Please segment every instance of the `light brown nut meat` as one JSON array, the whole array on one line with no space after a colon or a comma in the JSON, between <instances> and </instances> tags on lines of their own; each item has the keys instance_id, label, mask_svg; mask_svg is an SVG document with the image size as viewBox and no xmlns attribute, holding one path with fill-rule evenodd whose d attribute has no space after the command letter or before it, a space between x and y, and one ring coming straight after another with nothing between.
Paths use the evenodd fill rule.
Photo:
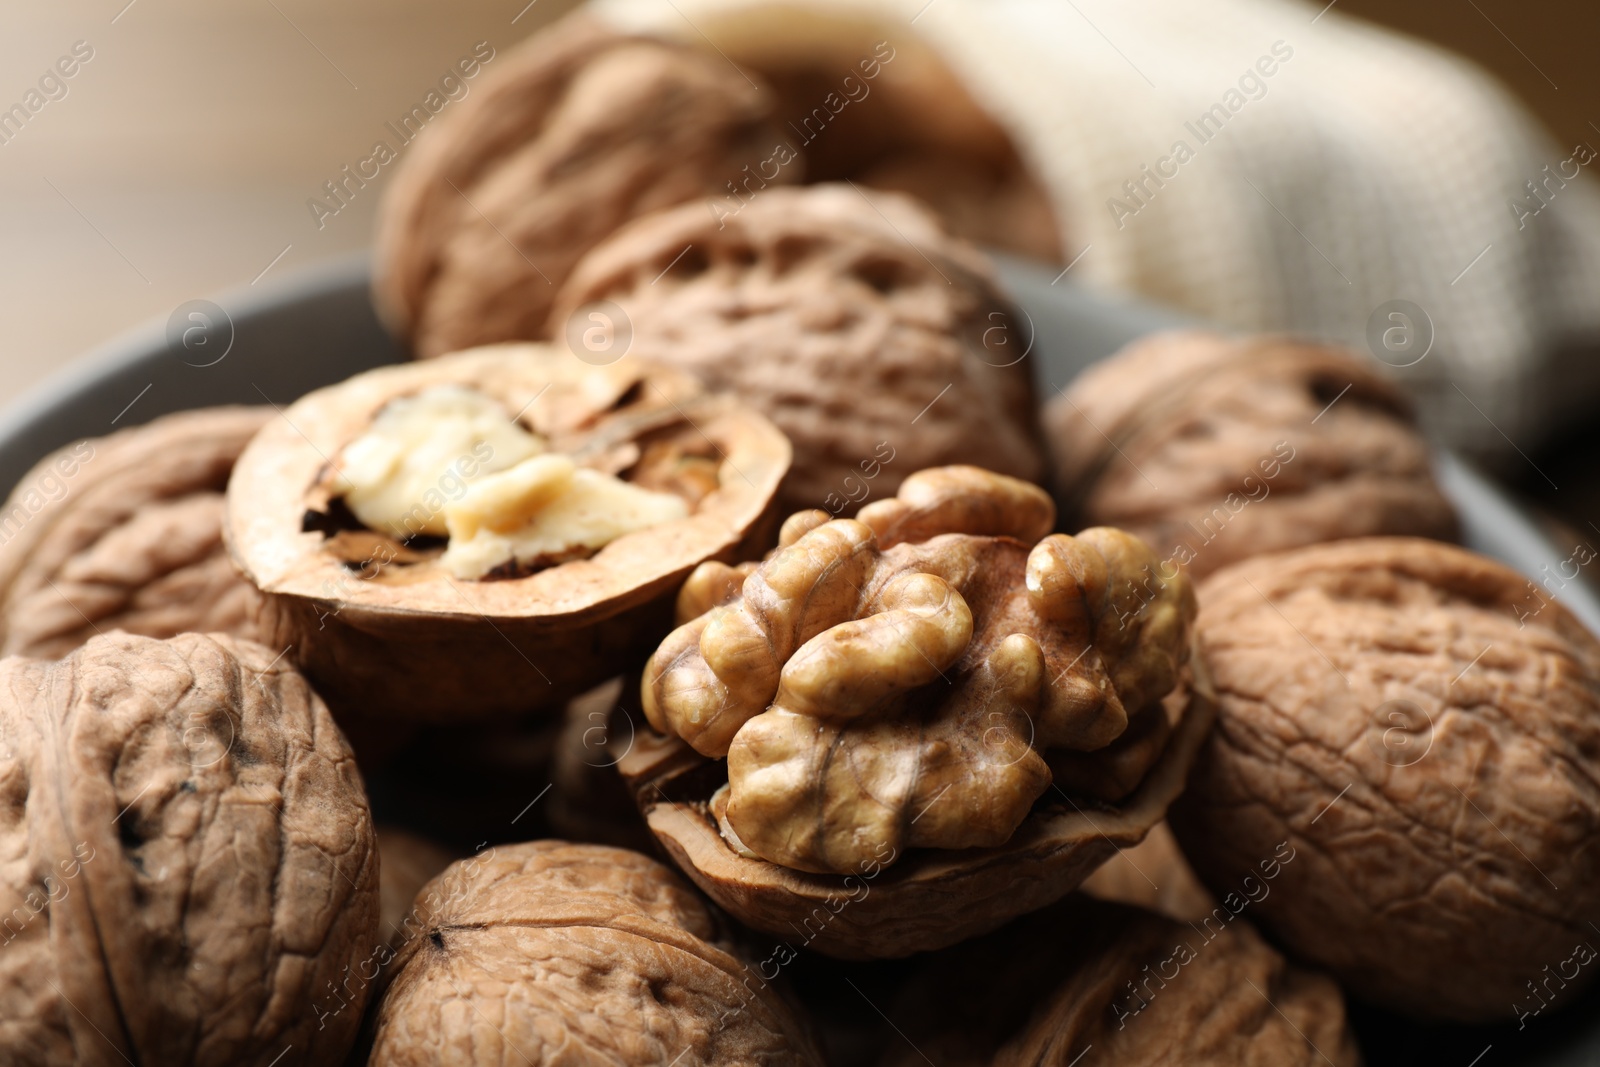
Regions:
<instances>
[{"instance_id":1,"label":"light brown nut meat","mask_svg":"<svg viewBox=\"0 0 1600 1067\"><path fill-rule=\"evenodd\" d=\"M60 662L10 658L0 663L0 935L0 1046L18 1067L142 1063L192 1066L340 1065L355 1038L371 982L359 970L378 938L378 859L367 801L351 753L322 703L302 678L264 647L218 635L184 634L167 642L119 633L95 638Z\"/></svg>"},{"instance_id":2,"label":"light brown nut meat","mask_svg":"<svg viewBox=\"0 0 1600 1067\"><path fill-rule=\"evenodd\" d=\"M1160 334L1137 342L1083 374L1047 406L1044 421L1060 501L1071 525L1112 525L1129 530L1197 578L1252 555L1345 538L1375 535L1412 535L1452 541L1458 534L1455 513L1434 480L1428 446L1417 432L1410 399L1372 360L1344 350L1276 337L1233 338L1198 331Z\"/></svg>"},{"instance_id":3,"label":"light brown nut meat","mask_svg":"<svg viewBox=\"0 0 1600 1067\"><path fill-rule=\"evenodd\" d=\"M1044 757L1055 750L1101 750L1122 736L1130 717L1169 693L1185 660L1193 597L1181 573L1166 581L1146 569L1156 562L1146 547L1120 531L1101 529L1048 537L1032 548L1014 538L940 532L937 522L914 525L921 538L882 548L866 522L838 519L814 528L772 556L744 581L739 597L678 628L646 666L644 709L655 729L681 737L706 756L728 756L727 830L740 846L773 863L808 871L849 873L877 857L915 847L995 847L1007 841L1053 778ZM914 506L924 485L957 479L967 486L961 505L942 508L956 530L978 515L983 529L1048 530L1051 517L1043 491L1012 479L968 468L918 474L900 505ZM1127 794L1159 754L1160 744L1127 750L1137 766L1130 782L1106 799ZM873 508L890 517L902 509L887 501Z\"/></svg>"},{"instance_id":4,"label":"light brown nut meat","mask_svg":"<svg viewBox=\"0 0 1600 1067\"><path fill-rule=\"evenodd\" d=\"M595 301L613 301L627 316L633 332L630 353L692 371L713 387L732 391L772 418L795 444L796 463L783 495L790 510L824 507L834 516L850 514L866 499L890 496L904 477L924 467L966 462L1033 481L1043 474L1024 327L1013 321L986 258L973 247L942 233L933 217L907 197L822 184L802 189L762 189L735 213L720 218L694 203L638 220L593 250L576 268L551 309L550 332L558 336Z\"/></svg>"},{"instance_id":5,"label":"light brown nut meat","mask_svg":"<svg viewBox=\"0 0 1600 1067\"><path fill-rule=\"evenodd\" d=\"M419 936L407 942L393 962L394 976L378 1009L371 1067L541 1067L575 1063L594 1064L815 1065L821 1062L806 1027L777 991L740 956L716 918L688 886L665 867L637 853L600 846L542 841L499 847L453 865L419 894Z\"/></svg>"},{"instance_id":6,"label":"light brown nut meat","mask_svg":"<svg viewBox=\"0 0 1600 1067\"><path fill-rule=\"evenodd\" d=\"M766 161L783 138L769 120L770 101L755 83L720 57L660 41L619 35L580 13L490 60L467 97L449 108L409 152L385 198L379 222L377 295L390 320L411 337L418 355L433 356L489 342L541 338L552 297L578 258L629 218L682 202L728 195L728 183L745 178L744 167ZM795 159L767 181L793 180L799 176Z\"/></svg>"},{"instance_id":7,"label":"light brown nut meat","mask_svg":"<svg viewBox=\"0 0 1600 1067\"><path fill-rule=\"evenodd\" d=\"M892 1044L880 1067L904 1067L933 1061L946 1067L1350 1067L1363 1061L1347 1025L1343 997L1328 977L1291 966L1242 919L1211 920L1202 926L1167 919L1139 909L1073 897L973 942L933 955L904 990L890 1013L906 1038Z\"/></svg>"},{"instance_id":8,"label":"light brown nut meat","mask_svg":"<svg viewBox=\"0 0 1600 1067\"><path fill-rule=\"evenodd\" d=\"M222 540L223 495L235 459L272 413L268 408L225 407L174 414L103 438L82 441L48 456L23 477L0 512L0 653L55 658L70 652L96 633L118 629L163 639L186 631L223 632L254 638L258 600L253 587L234 572Z\"/></svg>"},{"instance_id":9,"label":"light brown nut meat","mask_svg":"<svg viewBox=\"0 0 1600 1067\"><path fill-rule=\"evenodd\" d=\"M1251 560L1213 576L1202 589L1198 633L1200 656L1216 680L1221 719L1171 823L1197 871L1217 893L1234 889L1262 856L1286 840L1300 855L1251 913L1288 951L1328 969L1354 992L1392 1010L1473 1022L1537 1011L1546 1000L1570 995L1595 972L1573 961L1575 945L1594 945L1600 907L1600 642L1542 589L1502 565L1447 545L1412 539L1362 539ZM1539 1000L1528 984L1545 982L1546 966L1572 988L1550 985Z\"/></svg>"}]
</instances>

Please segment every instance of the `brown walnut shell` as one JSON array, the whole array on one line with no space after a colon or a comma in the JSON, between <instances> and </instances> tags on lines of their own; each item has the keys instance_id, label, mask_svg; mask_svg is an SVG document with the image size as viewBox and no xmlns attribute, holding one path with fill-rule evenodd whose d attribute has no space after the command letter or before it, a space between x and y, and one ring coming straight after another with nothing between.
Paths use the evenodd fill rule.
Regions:
<instances>
[{"instance_id":1,"label":"brown walnut shell","mask_svg":"<svg viewBox=\"0 0 1600 1067\"><path fill-rule=\"evenodd\" d=\"M688 376L632 361L600 369L539 344L492 346L442 359L373 370L303 397L263 431L240 458L229 491L228 540L238 567L267 595L263 615L279 648L287 648L337 712L404 722L454 723L507 717L541 707L554 708L615 674L617 665L643 653L670 628L672 595L689 571L705 560L754 554L769 535L769 508L789 461L789 445L769 421L725 398L705 395ZM501 579L456 580L438 562L440 548L402 542L340 519L330 466L388 402L445 383L466 386L496 400L556 450L633 481L683 496L692 507L688 517L616 538L592 556Z\"/></svg>"},{"instance_id":2,"label":"brown walnut shell","mask_svg":"<svg viewBox=\"0 0 1600 1067\"><path fill-rule=\"evenodd\" d=\"M590 1064L819 1065L821 1061L806 1025L770 984L741 956L718 919L691 889L665 867L637 853L601 846L542 841L496 848L453 865L424 888L417 901L419 934L400 948L376 1016L372 1067L428 1067Z\"/></svg>"},{"instance_id":3,"label":"brown walnut shell","mask_svg":"<svg viewBox=\"0 0 1600 1067\"><path fill-rule=\"evenodd\" d=\"M85 440L52 453L23 477L0 513L0 654L52 658L61 657L97 633L117 629L163 639L184 632L225 632L253 638L257 593L234 571L222 540L223 494L233 465L244 446L273 414L269 408L224 407L179 413L99 439Z\"/></svg>"},{"instance_id":4,"label":"brown walnut shell","mask_svg":"<svg viewBox=\"0 0 1600 1067\"><path fill-rule=\"evenodd\" d=\"M368 805L351 753L324 706L299 675L263 646L218 635L185 634L168 641L120 633L95 638L59 662L11 658L0 662L0 916L0 1043L7 1063L30 1067L140 1063L197 1066L339 1065L356 1037L369 985L355 972L378 938L378 859Z\"/></svg>"},{"instance_id":5,"label":"brown walnut shell","mask_svg":"<svg viewBox=\"0 0 1600 1067\"><path fill-rule=\"evenodd\" d=\"M1541 1010L1545 1001L1570 996L1595 970L1572 964L1575 944L1594 945L1600 916L1600 642L1541 588L1502 565L1444 544L1414 539L1361 539L1264 557L1218 572L1202 587L1197 646L1219 692L1219 723L1171 820L1186 853L1212 890L1229 892L1259 859L1285 840L1300 854L1251 914L1289 953L1328 969L1356 995L1416 1016L1477 1021Z\"/></svg>"},{"instance_id":6,"label":"brown walnut shell","mask_svg":"<svg viewBox=\"0 0 1600 1067\"><path fill-rule=\"evenodd\" d=\"M782 138L769 118L769 94L722 57L658 40L620 35L581 13L535 35L491 62L467 98L451 106L406 157L383 201L379 220L376 295L390 320L411 337L418 355L433 356L490 342L540 338L554 293L582 254L630 218L685 201L727 195L729 183L746 178L743 168L766 161ZM800 167L793 162L771 180L794 180Z\"/></svg>"},{"instance_id":7,"label":"brown walnut shell","mask_svg":"<svg viewBox=\"0 0 1600 1067\"><path fill-rule=\"evenodd\" d=\"M1047 793L1006 843L989 849L917 850L883 856L893 867L869 862L857 873L843 876L808 873L742 855L721 835L717 793L723 768L676 739L666 740L643 725L633 750L619 765L662 848L712 900L746 925L830 957L851 960L891 958L947 946L991 930L1016 917L1060 899L1118 851L1139 844L1182 790L1191 764L1215 713L1198 687L1186 702L1181 691L1166 701L1168 714L1176 720L1167 744L1133 793L1114 803Z\"/></svg>"},{"instance_id":8,"label":"brown walnut shell","mask_svg":"<svg viewBox=\"0 0 1600 1067\"><path fill-rule=\"evenodd\" d=\"M1055 471L1057 496L1071 524L1111 524L1131 531L1197 578L1254 555L1351 537L1398 534L1454 541L1458 533L1455 512L1434 480L1428 446L1417 431L1411 403L1399 385L1372 360L1345 350L1277 337L1232 338L1196 330L1149 336L1086 371L1047 405L1044 422Z\"/></svg>"},{"instance_id":9,"label":"brown walnut shell","mask_svg":"<svg viewBox=\"0 0 1600 1067\"><path fill-rule=\"evenodd\" d=\"M983 938L932 956L889 1012L904 1036L880 1062L883 1067L903 1067L934 1061L944 1067L1167 1067L1359 1067L1362 1059L1346 1023L1344 1001L1336 984L1327 977L1291 966L1244 921L1198 928L1135 908L1074 897Z\"/></svg>"},{"instance_id":10,"label":"brown walnut shell","mask_svg":"<svg viewBox=\"0 0 1600 1067\"><path fill-rule=\"evenodd\" d=\"M714 388L732 391L772 418L795 445L795 466L783 494L787 509L824 508L834 515L851 514L864 500L892 496L903 477L927 467L964 462L1027 480L1039 480L1043 467L1027 353L1029 339L997 287L990 263L977 249L942 232L935 218L908 197L837 185L761 190L736 213L720 219L701 204L688 204L631 223L588 254L559 293L549 322L552 334L584 321L590 305L604 300L620 306L632 329L631 353L693 372Z\"/></svg>"}]
</instances>

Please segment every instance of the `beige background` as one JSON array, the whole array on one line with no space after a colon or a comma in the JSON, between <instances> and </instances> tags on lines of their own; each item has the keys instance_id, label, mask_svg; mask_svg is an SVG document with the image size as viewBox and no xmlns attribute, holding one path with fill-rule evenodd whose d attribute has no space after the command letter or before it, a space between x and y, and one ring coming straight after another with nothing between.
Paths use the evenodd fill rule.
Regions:
<instances>
[{"instance_id":1,"label":"beige background","mask_svg":"<svg viewBox=\"0 0 1600 1067\"><path fill-rule=\"evenodd\" d=\"M388 121L419 100L443 71L481 39L503 49L574 4L569 0L455 0L451 3L283 0L133 0L56 0L28 5L11 0L0 36L0 108L16 103L46 69L78 40L89 41L96 55L71 81L68 96L48 104L0 154L0 404L10 403L28 386L132 325L164 317L180 303L368 246L381 178L319 232L305 202L344 165L365 155ZM1488 65L1544 114L1564 141L1584 136L1600 83L1589 49L1594 13L1574 3L1516 4L1509 0L1339 0L1338 10L1377 17L1458 47Z\"/></svg>"}]
</instances>

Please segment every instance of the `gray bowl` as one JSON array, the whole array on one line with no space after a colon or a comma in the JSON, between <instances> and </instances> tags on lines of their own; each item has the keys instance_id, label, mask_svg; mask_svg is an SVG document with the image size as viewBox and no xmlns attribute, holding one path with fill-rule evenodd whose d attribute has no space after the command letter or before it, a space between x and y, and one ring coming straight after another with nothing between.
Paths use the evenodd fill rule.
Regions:
<instances>
[{"instance_id":1,"label":"gray bowl","mask_svg":"<svg viewBox=\"0 0 1600 1067\"><path fill-rule=\"evenodd\" d=\"M406 351L380 326L369 300L369 262L364 254L285 276L273 284L216 297L215 310L199 309L210 321L188 319L188 305L167 322L149 323L101 349L0 413L0 485L14 485L38 459L57 447L184 409L230 403L287 405L304 393L370 368L406 358ZM1351 1009L1369 1064L1443 1064L1482 1067L1511 1063L1566 1067L1600 1063L1599 991L1584 1002L1526 1027L1422 1027L1357 1004ZM1024 312L1025 346L1043 397L1054 394L1085 367L1144 333L1193 323L1150 305L1106 300L1053 281L1053 273L1023 260L997 256L1003 276ZM1456 457L1444 451L1437 456L1438 477L1462 516L1465 544L1534 578L1566 559L1571 552L1551 542L1504 493ZM1555 595L1593 630L1600 633L1600 601L1579 583L1569 583ZM183 345L182 332L202 325L204 345Z\"/></svg>"}]
</instances>

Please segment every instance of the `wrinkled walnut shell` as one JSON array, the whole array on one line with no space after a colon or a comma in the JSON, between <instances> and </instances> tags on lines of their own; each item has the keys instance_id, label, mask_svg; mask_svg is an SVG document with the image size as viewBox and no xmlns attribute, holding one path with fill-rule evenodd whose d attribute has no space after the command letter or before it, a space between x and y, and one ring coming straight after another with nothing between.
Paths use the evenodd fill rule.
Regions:
<instances>
[{"instance_id":1,"label":"wrinkled walnut shell","mask_svg":"<svg viewBox=\"0 0 1600 1067\"><path fill-rule=\"evenodd\" d=\"M371 1067L433 1067L442 1063L540 1067L576 1063L747 1065L818 1065L821 1061L803 1020L737 951L713 912L667 868L637 853L600 846L541 841L500 847L453 865L424 888L417 901L417 934L399 950L376 1019Z\"/></svg>"},{"instance_id":2,"label":"wrinkled walnut shell","mask_svg":"<svg viewBox=\"0 0 1600 1067\"><path fill-rule=\"evenodd\" d=\"M584 252L632 217L685 201L724 196L745 167L765 161L782 138L769 119L770 98L753 81L721 57L658 40L620 35L580 13L493 59L465 99L450 106L408 153L384 198L378 226L376 296L390 321L411 337L418 355L433 356L490 342L540 338L555 291ZM794 180L800 167L796 161L770 180Z\"/></svg>"},{"instance_id":3,"label":"wrinkled walnut shell","mask_svg":"<svg viewBox=\"0 0 1600 1067\"><path fill-rule=\"evenodd\" d=\"M56 659L97 633L117 629L163 639L186 631L223 632L253 639L257 595L234 571L222 541L223 493L237 455L273 413L267 408L225 407L180 413L58 450L25 474L0 512L0 654Z\"/></svg>"},{"instance_id":4,"label":"wrinkled walnut shell","mask_svg":"<svg viewBox=\"0 0 1600 1067\"><path fill-rule=\"evenodd\" d=\"M167 642L121 633L96 638L58 662L13 658L0 662L0 915L7 916L0 956L0 1043L8 1063L30 1067L140 1063L195 1067L339 1065L355 1040L369 986L355 972L378 938L378 858L368 806L351 753L327 711L302 678L264 647L218 635L184 634Z\"/></svg>"},{"instance_id":5,"label":"wrinkled walnut shell","mask_svg":"<svg viewBox=\"0 0 1600 1067\"><path fill-rule=\"evenodd\" d=\"M1407 535L1454 541L1458 531L1454 511L1434 480L1428 446L1417 432L1411 402L1398 384L1373 361L1345 350L1274 337L1233 338L1197 331L1163 333L1139 341L1086 371L1048 405L1043 419L1063 511L1075 525L1108 524L1131 531L1198 578L1253 555L1339 539L1375 535Z\"/></svg>"},{"instance_id":6,"label":"wrinkled walnut shell","mask_svg":"<svg viewBox=\"0 0 1600 1067\"><path fill-rule=\"evenodd\" d=\"M788 443L766 419L726 399L705 395L687 376L630 361L600 369L545 346L498 345L438 360L381 368L309 394L268 425L241 457L229 488L228 540L237 565L268 597L262 614L280 649L288 647L335 710L412 722L459 722L509 716L540 707L554 707L606 679L670 627L671 595L687 573L704 560L748 555L766 536L769 507L789 460ZM439 550L404 545L385 534L339 524L329 465L389 401L443 384L465 385L499 402L558 451L683 496L692 505L689 516L619 537L594 554L517 577L456 581L438 562ZM709 488L674 473L697 463L714 483Z\"/></svg>"},{"instance_id":7,"label":"wrinkled walnut shell","mask_svg":"<svg viewBox=\"0 0 1600 1067\"><path fill-rule=\"evenodd\" d=\"M1348 1028L1340 989L1327 977L1291 966L1244 921L1198 927L1134 908L1074 897L974 942L935 955L905 989L890 1014L905 1036L881 1061L882 1067L905 1067L934 1061L944 1067L1263 1067L1359 1067L1363 1059Z\"/></svg>"},{"instance_id":8,"label":"wrinkled walnut shell","mask_svg":"<svg viewBox=\"0 0 1600 1067\"><path fill-rule=\"evenodd\" d=\"M1580 965L1536 1000L1527 983L1545 983L1582 942L1595 944L1600 899L1600 642L1545 591L1502 565L1451 546L1415 539L1365 539L1318 546L1250 561L1214 575L1202 588L1197 646L1219 692L1220 719L1171 822L1198 873L1218 893L1233 891L1256 862L1286 839L1300 854L1251 914L1288 952L1330 970L1356 995L1417 1016L1477 1022L1538 1009L1594 974Z\"/></svg>"},{"instance_id":9,"label":"wrinkled walnut shell","mask_svg":"<svg viewBox=\"0 0 1600 1067\"><path fill-rule=\"evenodd\" d=\"M862 501L893 495L901 480L915 470L964 462L1033 481L1044 472L1027 353L1031 342L998 289L990 263L977 249L942 232L936 219L910 198L837 184L763 191L723 218L697 202L637 220L588 253L561 290L549 319L552 336L584 321L590 304L606 300L620 306L632 330L632 354L697 373L712 388L732 391L772 418L796 446L795 468L784 488L784 506L851 514Z\"/></svg>"}]
</instances>

